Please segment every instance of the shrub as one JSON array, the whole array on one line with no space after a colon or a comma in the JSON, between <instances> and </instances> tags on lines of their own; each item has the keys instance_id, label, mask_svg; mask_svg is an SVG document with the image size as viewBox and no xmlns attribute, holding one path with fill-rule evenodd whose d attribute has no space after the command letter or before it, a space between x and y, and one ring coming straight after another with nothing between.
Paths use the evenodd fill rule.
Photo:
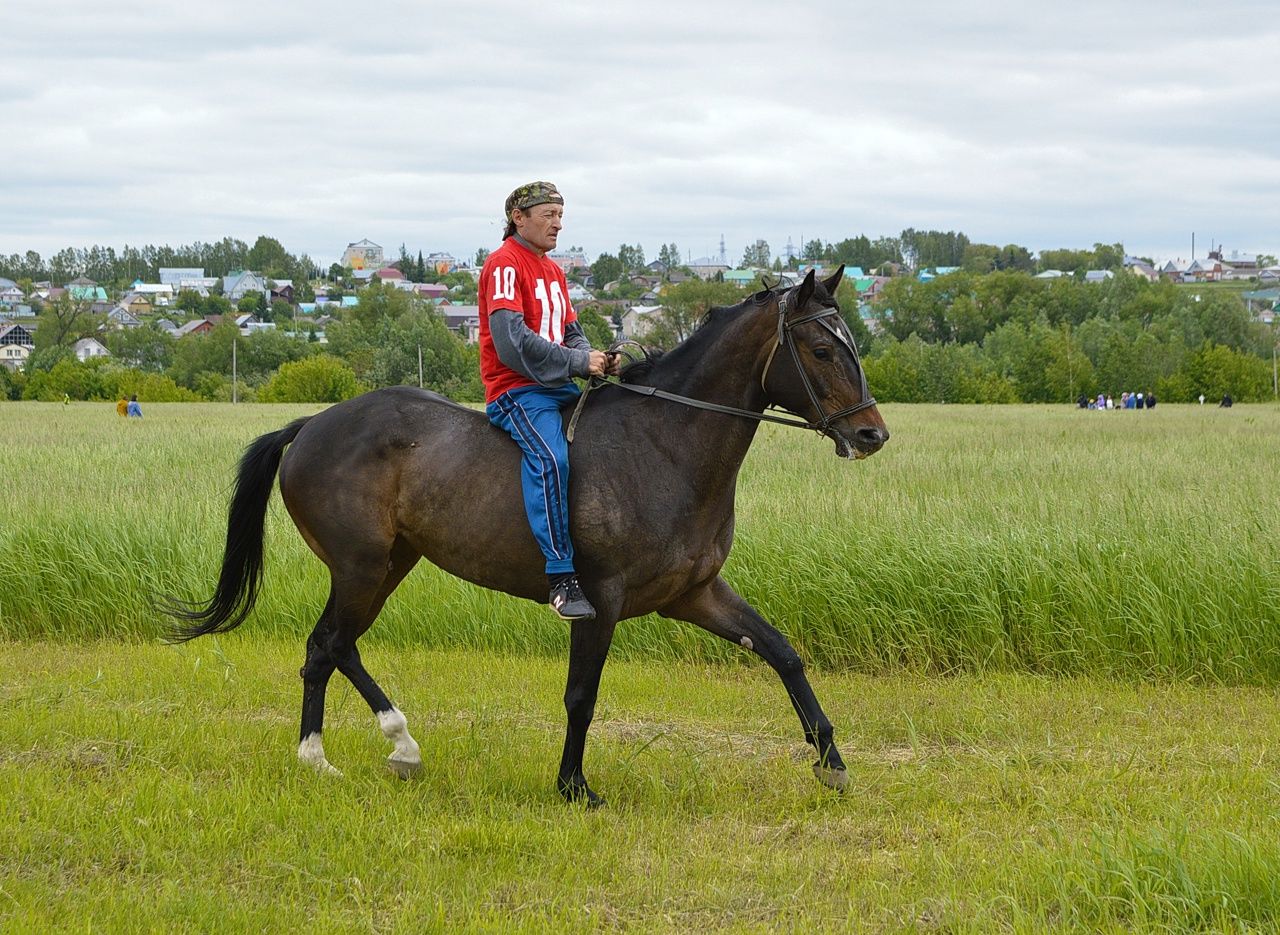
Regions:
<instances>
[{"instance_id":1,"label":"shrub","mask_svg":"<svg viewBox=\"0 0 1280 935\"><path fill-rule=\"evenodd\" d=\"M362 390L353 372L344 362L327 355L317 355L299 361L283 364L257 395L262 402L339 402L359 394Z\"/></svg>"}]
</instances>

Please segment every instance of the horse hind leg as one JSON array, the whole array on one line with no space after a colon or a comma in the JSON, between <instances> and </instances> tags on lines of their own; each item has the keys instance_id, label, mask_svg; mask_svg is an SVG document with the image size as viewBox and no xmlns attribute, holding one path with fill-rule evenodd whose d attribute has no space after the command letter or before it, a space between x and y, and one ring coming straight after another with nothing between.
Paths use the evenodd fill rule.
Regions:
<instances>
[{"instance_id":1,"label":"horse hind leg","mask_svg":"<svg viewBox=\"0 0 1280 935\"><path fill-rule=\"evenodd\" d=\"M404 714L392 702L366 669L356 646L357 639L367 631L379 614L386 600L417 562L419 556L403 539L397 539L393 544L390 554L382 568L382 579L364 604L363 613L350 615L340 624L333 652L334 665L354 686L374 714L382 732L394 747L387 759L387 767L402 779L411 778L421 770L422 764L419 746L409 732Z\"/></svg>"},{"instance_id":2,"label":"horse hind leg","mask_svg":"<svg viewBox=\"0 0 1280 935\"><path fill-rule=\"evenodd\" d=\"M328 762L323 749L322 736L325 696L328 682L336 666L328 649L335 600L333 588L317 623L307 641L305 661L299 673L304 682L298 758L301 762L324 774L341 775L339 771Z\"/></svg>"}]
</instances>

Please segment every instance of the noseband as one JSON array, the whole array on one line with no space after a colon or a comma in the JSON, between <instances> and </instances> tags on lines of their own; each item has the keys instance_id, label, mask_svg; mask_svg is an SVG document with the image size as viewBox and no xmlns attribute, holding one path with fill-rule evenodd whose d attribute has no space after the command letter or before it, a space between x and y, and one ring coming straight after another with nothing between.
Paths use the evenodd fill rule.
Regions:
<instances>
[{"instance_id":1,"label":"noseband","mask_svg":"<svg viewBox=\"0 0 1280 935\"><path fill-rule=\"evenodd\" d=\"M679 395L652 386L624 383L616 379L592 378L585 387L570 419L566 434L567 441L572 443L578 418L591 391L597 386L610 385L644 396L655 397L695 408L762 421L815 430L823 435L830 435L834 421L876 405L876 401L870 394L862 364L855 344L836 308L827 308L787 321L790 295L790 290L778 300L777 333L761 376L761 386L767 396L766 379L779 346L785 345L789 349L806 392L819 417L818 423L732 407ZM802 364L792 330L795 326L815 321L829 331L852 355L859 374L861 401L828 414L824 413L811 381ZM835 317L836 325L826 319Z\"/></svg>"}]
</instances>

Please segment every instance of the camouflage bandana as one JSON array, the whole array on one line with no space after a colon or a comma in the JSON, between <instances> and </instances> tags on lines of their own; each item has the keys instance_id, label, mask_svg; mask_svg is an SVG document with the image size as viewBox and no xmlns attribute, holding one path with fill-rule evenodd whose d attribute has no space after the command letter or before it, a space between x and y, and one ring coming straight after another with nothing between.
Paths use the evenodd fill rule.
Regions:
<instances>
[{"instance_id":1,"label":"camouflage bandana","mask_svg":"<svg viewBox=\"0 0 1280 935\"><path fill-rule=\"evenodd\" d=\"M546 181L536 181L521 186L514 190L507 198L505 204L505 222L509 222L511 218L511 212L517 208L526 211L535 206L549 203L563 205L565 201L554 184Z\"/></svg>"}]
</instances>

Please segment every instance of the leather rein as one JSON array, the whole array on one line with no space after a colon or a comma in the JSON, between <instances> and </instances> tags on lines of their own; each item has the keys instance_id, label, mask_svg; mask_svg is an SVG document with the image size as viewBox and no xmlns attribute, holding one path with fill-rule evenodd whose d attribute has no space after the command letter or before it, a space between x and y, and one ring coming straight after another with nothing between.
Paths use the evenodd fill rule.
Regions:
<instances>
[{"instance_id":1,"label":"leather rein","mask_svg":"<svg viewBox=\"0 0 1280 935\"><path fill-rule=\"evenodd\" d=\"M694 408L755 420L814 430L821 435L829 435L834 421L876 405L876 401L870 394L858 351L844 323L839 317L839 308L824 308L788 321L790 290L778 300L777 332L761 376L761 388L767 392L766 381L778 348L784 345L788 348L807 394L821 420L815 422L727 406L676 394L652 386L624 383L616 379L593 377L584 389L571 417L565 439L572 443L577 420L591 391L601 386L610 385L647 397L655 397ZM825 414L809 376L802 365L799 352L791 330L795 327L815 320L851 352L859 373L861 402ZM836 325L826 319L836 317Z\"/></svg>"}]
</instances>

